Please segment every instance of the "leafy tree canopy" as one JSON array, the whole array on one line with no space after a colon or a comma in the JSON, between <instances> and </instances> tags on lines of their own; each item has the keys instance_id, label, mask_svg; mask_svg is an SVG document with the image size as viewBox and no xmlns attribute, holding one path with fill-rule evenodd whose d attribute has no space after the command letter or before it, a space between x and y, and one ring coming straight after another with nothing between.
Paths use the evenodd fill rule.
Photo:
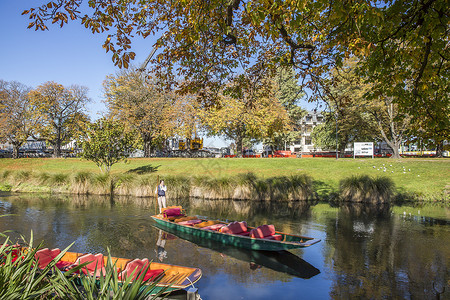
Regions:
<instances>
[{"instance_id":1,"label":"leafy tree canopy","mask_svg":"<svg viewBox=\"0 0 450 300\"><path fill-rule=\"evenodd\" d=\"M76 137L77 133L88 120L86 113L86 105L90 100L87 95L88 89L82 86L74 85L66 87L55 82L47 82L30 91L29 95L31 104L34 108L33 113L33 117L36 121L36 128L35 133L37 138L47 141L53 146L55 157L60 157L62 144Z\"/></svg>"},{"instance_id":2,"label":"leafy tree canopy","mask_svg":"<svg viewBox=\"0 0 450 300\"><path fill-rule=\"evenodd\" d=\"M400 98L407 105L415 107L418 99L427 99L431 82L438 82L443 86L448 82L449 70L448 26L449 20L448 0L357 0L353 1L305 0L272 1L268 0L212 0L208 1L196 0L132 0L114 1L104 0L88 1L86 6L82 0L53 0L38 7L23 11L31 20L29 28L46 30L49 23L56 23L62 26L70 20L80 20L83 25L94 33L108 32L103 46L107 52L111 51L113 61L120 67L126 67L135 56L130 46L134 37L159 36L155 46L160 50L152 62L155 72L166 77L183 76L186 80L181 90L201 93L204 99L214 101L222 84L243 73L262 75L266 72L275 72L276 66L289 64L295 67L297 74L310 89L316 91L332 67L340 65L343 59L352 55L360 57L366 77L377 79L376 88L394 94L405 94Z\"/></svg>"},{"instance_id":3,"label":"leafy tree canopy","mask_svg":"<svg viewBox=\"0 0 450 300\"><path fill-rule=\"evenodd\" d=\"M80 157L94 162L100 169L103 172L109 173L112 165L126 158L129 152L135 149L135 133L130 131L125 130L125 125L119 121L111 119L101 118L87 127L83 138L79 142L79 143L83 150L80 154Z\"/></svg>"},{"instance_id":4,"label":"leafy tree canopy","mask_svg":"<svg viewBox=\"0 0 450 300\"><path fill-rule=\"evenodd\" d=\"M35 121L32 117L33 111L28 95L30 88L18 82L13 81L11 82L0 80L0 141L10 143L13 147L13 158L19 158L19 148L24 144L35 128Z\"/></svg>"},{"instance_id":5,"label":"leafy tree canopy","mask_svg":"<svg viewBox=\"0 0 450 300\"><path fill-rule=\"evenodd\" d=\"M133 68L120 71L119 74L107 76L103 84L105 92L105 99L110 115L124 122L128 128L135 129L140 135L143 141L144 155L150 158L151 148L155 142L173 134L175 130L175 126L181 124L175 124L174 117L176 110L179 106L175 105L176 99L174 93L168 90L160 88L161 84L153 77L143 75L140 71Z\"/></svg>"}]
</instances>

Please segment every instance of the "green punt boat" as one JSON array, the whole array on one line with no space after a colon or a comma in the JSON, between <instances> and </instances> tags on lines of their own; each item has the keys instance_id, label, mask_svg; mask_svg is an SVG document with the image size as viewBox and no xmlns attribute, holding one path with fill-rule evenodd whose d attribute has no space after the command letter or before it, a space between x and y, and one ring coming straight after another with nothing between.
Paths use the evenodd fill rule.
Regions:
<instances>
[{"instance_id":1,"label":"green punt boat","mask_svg":"<svg viewBox=\"0 0 450 300\"><path fill-rule=\"evenodd\" d=\"M205 239L210 239L221 243L252 250L277 251L308 247L321 241L320 239L284 233L282 232L276 232L277 235L281 235L281 240L274 240L262 238L254 238L237 234L224 233L217 231L199 228L189 225L180 224L166 219L161 215L155 215L150 217L162 228L166 228L170 230L175 230ZM200 219L199 220L206 222L210 220ZM253 227L248 227L248 231L255 228ZM226 224L228 223L218 221L219 223Z\"/></svg>"},{"instance_id":2,"label":"green punt boat","mask_svg":"<svg viewBox=\"0 0 450 300\"><path fill-rule=\"evenodd\" d=\"M315 267L298 256L288 251L258 251L235 247L226 247L220 242L209 239L205 239L173 229L171 230L156 223L153 226L165 232L173 235L179 238L190 242L202 247L207 248L230 257L246 262L250 264L250 268L255 267L264 267L279 272L305 279L308 279L320 274L320 270Z\"/></svg>"}]
</instances>

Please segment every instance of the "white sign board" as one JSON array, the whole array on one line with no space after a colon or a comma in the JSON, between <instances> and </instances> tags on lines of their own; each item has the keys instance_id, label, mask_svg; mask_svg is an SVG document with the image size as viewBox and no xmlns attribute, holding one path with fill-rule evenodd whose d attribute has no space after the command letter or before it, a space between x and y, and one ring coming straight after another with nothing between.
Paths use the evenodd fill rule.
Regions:
<instances>
[{"instance_id":1,"label":"white sign board","mask_svg":"<svg viewBox=\"0 0 450 300\"><path fill-rule=\"evenodd\" d=\"M355 142L354 145L354 159L356 155L357 156L372 156L372 159L374 155L374 151L373 142Z\"/></svg>"}]
</instances>

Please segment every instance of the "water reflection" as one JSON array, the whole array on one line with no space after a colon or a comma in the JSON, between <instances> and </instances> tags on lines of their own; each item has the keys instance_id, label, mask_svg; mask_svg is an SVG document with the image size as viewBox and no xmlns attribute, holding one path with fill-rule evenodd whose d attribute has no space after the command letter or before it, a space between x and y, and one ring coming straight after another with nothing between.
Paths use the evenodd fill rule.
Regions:
<instances>
[{"instance_id":1,"label":"water reflection","mask_svg":"<svg viewBox=\"0 0 450 300\"><path fill-rule=\"evenodd\" d=\"M157 248L155 250L157 258L159 261L163 262L164 259L167 258L167 251L165 250L166 238L166 233L161 230L159 230L157 243L156 244Z\"/></svg>"},{"instance_id":2,"label":"water reflection","mask_svg":"<svg viewBox=\"0 0 450 300\"><path fill-rule=\"evenodd\" d=\"M165 232L170 233L178 237L193 243L199 246L213 250L223 255L229 256L245 262L249 262L249 269L252 270L258 269L261 265L273 270L305 279L308 279L320 273L319 270L304 260L288 251L272 252L274 251L254 251L225 245L215 241L198 237L172 229L164 228L164 233ZM163 228L159 224L155 223L152 225L158 228Z\"/></svg>"},{"instance_id":3,"label":"water reflection","mask_svg":"<svg viewBox=\"0 0 450 300\"><path fill-rule=\"evenodd\" d=\"M188 209L189 214L208 216L212 219L247 220L249 225L272 224L281 231L321 238L322 242L307 249L275 254L229 247L210 241L198 240L193 243L180 239L176 239L154 227L149 217L155 213L155 201L149 198L117 197L112 202L109 197L13 195L0 194L0 214L16 214L11 216L0 218L0 231L13 230L28 237L32 229L36 241L44 240L46 246L64 248L75 241L72 251L81 252L106 252L109 247L113 256L131 258L152 258L159 261L160 253L164 263L200 267L205 274L198 284L203 299L269 299L280 296L282 290L284 299L298 299L300 293L303 298L412 298L427 299L439 297L450 299L449 275L450 251L448 244L450 237L450 209L446 207L390 207L385 206L371 207L348 203L341 206L301 202L281 203L186 199L171 204L180 204Z\"/></svg>"}]
</instances>

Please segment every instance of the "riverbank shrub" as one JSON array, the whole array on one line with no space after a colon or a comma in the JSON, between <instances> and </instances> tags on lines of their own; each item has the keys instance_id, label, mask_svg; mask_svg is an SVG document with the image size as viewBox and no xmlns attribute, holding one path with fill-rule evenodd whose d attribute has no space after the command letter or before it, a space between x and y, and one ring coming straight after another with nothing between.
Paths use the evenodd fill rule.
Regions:
<instances>
[{"instance_id":1,"label":"riverbank shrub","mask_svg":"<svg viewBox=\"0 0 450 300\"><path fill-rule=\"evenodd\" d=\"M340 185L340 198L344 201L359 202L363 202L375 204L380 203L386 203L390 202L393 195L395 186L392 180L387 177L379 177L373 178L366 175L354 176L341 180Z\"/></svg>"},{"instance_id":2,"label":"riverbank shrub","mask_svg":"<svg viewBox=\"0 0 450 300\"><path fill-rule=\"evenodd\" d=\"M321 200L330 201L346 201L372 203L382 203L392 201L440 201L446 203L448 199L448 193L444 191L439 193L414 193L407 191L403 188L397 188L393 181L390 177L377 177L365 175L358 175L345 178L340 181L339 188L335 188L329 184L319 181L304 173L284 176L262 177L250 172L227 176L216 177L203 175L192 176L188 175L160 176L159 179L164 179L169 189L167 194L169 199L179 199L189 197L195 197L207 199L223 199L269 201ZM155 197L155 189L159 177L154 174L142 174L128 173L102 174L95 172L81 171L73 173L64 173L21 170L6 170L0 173L0 191L55 193L69 193L81 195L118 195L140 197Z\"/></svg>"}]
</instances>

